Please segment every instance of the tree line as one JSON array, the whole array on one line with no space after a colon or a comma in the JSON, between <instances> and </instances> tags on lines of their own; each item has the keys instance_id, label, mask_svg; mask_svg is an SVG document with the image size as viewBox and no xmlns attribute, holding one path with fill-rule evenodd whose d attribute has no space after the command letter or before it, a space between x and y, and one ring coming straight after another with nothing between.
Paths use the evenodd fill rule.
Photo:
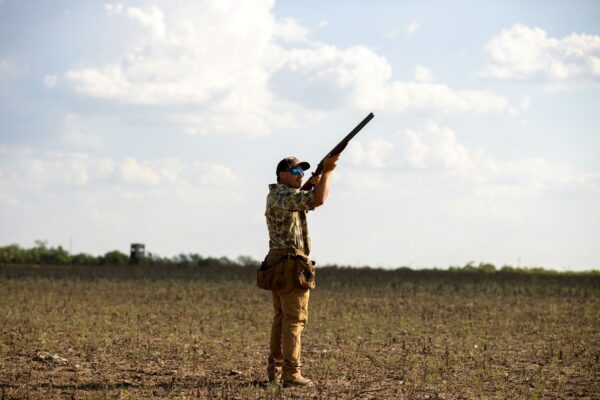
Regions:
<instances>
[{"instance_id":1,"label":"tree line","mask_svg":"<svg viewBox=\"0 0 600 400\"><path fill-rule=\"evenodd\" d=\"M109 265L124 266L130 264L130 256L118 250L113 250L97 256L85 253L71 254L61 246L55 247L49 247L46 242L37 240L33 248L23 248L16 244L9 245L0 247L0 264L49 265L67 265L98 266ZM142 265L189 266L227 266L258 267L260 262L248 256L240 256L234 260L224 257L204 257L198 254L180 254L173 257L162 257L149 252L137 263Z\"/></svg>"},{"instance_id":2,"label":"tree line","mask_svg":"<svg viewBox=\"0 0 600 400\"><path fill-rule=\"evenodd\" d=\"M97 256L85 253L71 254L61 246L55 247L49 247L46 241L37 240L33 248L23 248L16 244L0 246L0 264L45 265L66 265L99 266L107 265L118 266L124 266L130 264L130 256L116 249ZM206 257L195 253L181 254L171 257L163 257L149 252L138 263L142 265L201 267L215 266L232 267L259 267L261 262L249 256L240 256L235 259L231 259L227 257ZM600 275L600 270L580 272L567 271L563 272L537 267L517 267L506 265L499 268L490 263L480 263L470 262L463 266L450 266L446 271L451 272L487 274L498 273L557 274L589 274ZM337 265L325 265L331 269L358 268ZM398 267L398 271L411 271L410 267ZM364 266L359 269L372 269L368 266ZM438 270L436 267L428 270Z\"/></svg>"}]
</instances>

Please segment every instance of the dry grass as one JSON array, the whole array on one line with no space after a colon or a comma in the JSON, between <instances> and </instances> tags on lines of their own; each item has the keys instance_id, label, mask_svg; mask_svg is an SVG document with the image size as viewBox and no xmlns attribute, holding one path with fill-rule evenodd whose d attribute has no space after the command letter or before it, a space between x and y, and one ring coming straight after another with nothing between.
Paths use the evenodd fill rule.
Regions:
<instances>
[{"instance_id":1,"label":"dry grass","mask_svg":"<svg viewBox=\"0 0 600 400\"><path fill-rule=\"evenodd\" d=\"M213 268L9 267L0 267L0 398L115 398L332 399L367 399L600 398L600 283L598 277L530 278L506 275L468 275L442 273L385 273L376 271L323 270L319 277L319 286L311 295L309 322L304 334L303 358L306 375L318 381L315 388L282 389L264 384L271 307L270 294L253 286L253 271L240 268ZM67 361L43 359L55 353Z\"/></svg>"}]
</instances>

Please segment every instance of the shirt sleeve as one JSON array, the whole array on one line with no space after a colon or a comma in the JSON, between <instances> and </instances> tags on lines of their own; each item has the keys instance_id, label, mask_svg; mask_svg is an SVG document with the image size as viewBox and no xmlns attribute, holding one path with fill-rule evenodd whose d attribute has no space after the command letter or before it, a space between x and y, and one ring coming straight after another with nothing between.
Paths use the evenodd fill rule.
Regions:
<instances>
[{"instance_id":1,"label":"shirt sleeve","mask_svg":"<svg viewBox=\"0 0 600 400\"><path fill-rule=\"evenodd\" d=\"M281 197L279 206L283 209L290 211L307 211L315 209L315 195L313 190L308 191L296 189L291 189Z\"/></svg>"}]
</instances>

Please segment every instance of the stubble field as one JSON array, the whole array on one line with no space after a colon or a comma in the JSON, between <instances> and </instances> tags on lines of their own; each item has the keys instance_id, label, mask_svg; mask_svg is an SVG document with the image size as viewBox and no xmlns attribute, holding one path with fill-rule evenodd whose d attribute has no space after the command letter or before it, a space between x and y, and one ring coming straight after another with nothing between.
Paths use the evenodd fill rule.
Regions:
<instances>
[{"instance_id":1,"label":"stubble field","mask_svg":"<svg viewBox=\"0 0 600 400\"><path fill-rule=\"evenodd\" d=\"M0 266L0 399L43 398L110 398L337 399L523 399L600 398L600 276L531 275L512 273L477 273L322 269L317 272L317 288L311 294L308 324L303 336L303 361L305 374L317 382L314 388L282 388L265 384L271 309L270 294L255 287L252 268L184 267L100 267Z\"/></svg>"}]
</instances>

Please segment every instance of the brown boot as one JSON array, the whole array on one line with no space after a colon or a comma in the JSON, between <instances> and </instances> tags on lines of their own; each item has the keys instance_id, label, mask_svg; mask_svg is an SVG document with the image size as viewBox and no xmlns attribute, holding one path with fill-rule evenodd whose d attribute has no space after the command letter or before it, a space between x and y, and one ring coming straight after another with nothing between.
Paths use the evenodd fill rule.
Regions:
<instances>
[{"instance_id":1,"label":"brown boot","mask_svg":"<svg viewBox=\"0 0 600 400\"><path fill-rule=\"evenodd\" d=\"M279 376L275 376L277 377L269 377L269 381L268 379L269 384L275 385L279 386L281 383L281 377Z\"/></svg>"},{"instance_id":2,"label":"brown boot","mask_svg":"<svg viewBox=\"0 0 600 400\"><path fill-rule=\"evenodd\" d=\"M299 386L308 387L313 387L315 383L311 380L302 376L303 375L297 375L289 379L284 379L283 382L283 387Z\"/></svg>"},{"instance_id":3,"label":"brown boot","mask_svg":"<svg viewBox=\"0 0 600 400\"><path fill-rule=\"evenodd\" d=\"M282 370L282 366L283 362L281 360L277 360L273 355L270 355L268 361L267 374L269 383L273 383L279 385L281 382Z\"/></svg>"}]
</instances>

